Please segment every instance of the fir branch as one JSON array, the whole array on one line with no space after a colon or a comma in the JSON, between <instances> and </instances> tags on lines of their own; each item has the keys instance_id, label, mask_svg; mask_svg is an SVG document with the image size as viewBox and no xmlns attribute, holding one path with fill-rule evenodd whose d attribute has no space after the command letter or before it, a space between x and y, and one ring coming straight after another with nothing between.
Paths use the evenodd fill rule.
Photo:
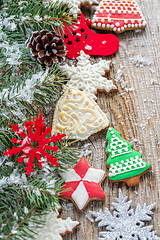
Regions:
<instances>
[{"instance_id":1,"label":"fir branch","mask_svg":"<svg viewBox=\"0 0 160 240\"><path fill-rule=\"evenodd\" d=\"M24 72L28 71L33 68L33 66L37 68L37 64L31 56L30 50L27 46L27 42L31 36L33 31L41 31L42 29L53 30L60 34L63 34L63 27L67 25L72 25L73 21L76 19L72 17L69 12L68 6L62 7L62 3L48 3L48 5L43 4L43 1L41 0L36 1L36 5L34 0L25 1L17 0L12 0L10 1L4 1L3 6L3 10L0 14L0 18L2 18L2 26L0 30L0 71L3 72L0 77L1 83L4 87L6 81L8 81L8 77L12 75L16 72Z\"/></svg>"},{"instance_id":2,"label":"fir branch","mask_svg":"<svg viewBox=\"0 0 160 240\"><path fill-rule=\"evenodd\" d=\"M58 180L54 177L44 180L40 178L33 179L29 179L26 183L17 185L13 184L10 186L2 186L2 190L0 192L0 197L1 205L0 209L1 217L1 225L3 228L3 239L23 239L26 237L33 237L31 233L32 232L34 233L34 228L40 226L35 225L36 219L37 214L46 214L47 209L50 207L54 211L58 203L59 206L59 198L58 196L61 191L61 187L63 182ZM35 227L31 226L32 221L34 223ZM23 230L27 229L27 231Z\"/></svg>"},{"instance_id":3,"label":"fir branch","mask_svg":"<svg viewBox=\"0 0 160 240\"><path fill-rule=\"evenodd\" d=\"M13 82L13 84L7 88L3 88L3 90L0 94L1 99L0 104L1 107L0 112L0 125L2 130L8 129L10 123L10 119L14 118L12 122L14 124L25 122L24 121L28 118L34 115L37 111L40 106L43 110L47 105L52 105L56 101L60 95L61 89L61 85L67 81L63 76L63 71L58 71L58 67L54 66L49 72L48 68L44 73L39 67L39 71L40 72L36 73L30 70L26 76L20 73L18 76L18 79L11 78L10 82ZM3 138L0 131L0 139ZM0 141L1 145L3 143ZM35 103L33 106L33 102Z\"/></svg>"},{"instance_id":4,"label":"fir branch","mask_svg":"<svg viewBox=\"0 0 160 240\"><path fill-rule=\"evenodd\" d=\"M28 29L31 29L33 31L39 31L45 28L49 30L53 29L58 32L62 30L65 25L71 25L72 23L75 19L74 17L70 15L69 10L70 10L68 6L66 4L65 8L62 3L58 3L58 1L55 3L48 2L48 4L44 4L42 0L37 0L36 2L33 0L26 1L16 0L11 0L8 4L7 1L4 5L6 10L8 21L13 25L13 21L17 27L20 31L26 35Z\"/></svg>"},{"instance_id":5,"label":"fir branch","mask_svg":"<svg viewBox=\"0 0 160 240\"><path fill-rule=\"evenodd\" d=\"M24 225L24 223L32 214L36 209L36 205L35 207L33 207L25 218L14 228L15 232L17 229L20 229L18 228L22 226L23 223ZM13 234L11 231L6 237L7 238L11 237Z\"/></svg>"}]
</instances>

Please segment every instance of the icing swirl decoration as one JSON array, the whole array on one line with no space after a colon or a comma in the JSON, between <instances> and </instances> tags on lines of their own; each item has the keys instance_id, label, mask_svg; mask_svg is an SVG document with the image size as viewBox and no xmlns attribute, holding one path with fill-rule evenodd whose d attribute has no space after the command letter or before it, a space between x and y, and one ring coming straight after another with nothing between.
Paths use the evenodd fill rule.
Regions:
<instances>
[{"instance_id":1,"label":"icing swirl decoration","mask_svg":"<svg viewBox=\"0 0 160 240\"><path fill-rule=\"evenodd\" d=\"M108 93L112 91L117 90L116 86L114 85L112 80L108 80L107 78L103 77L105 73L110 71L110 67L111 61L101 60L101 61L97 63L91 64L89 60L89 55L87 55L82 51L80 51L80 55L77 59L77 66L70 66L67 64L63 65L65 66L60 66L61 69L64 70L68 78L70 78L66 85L63 86L65 90L68 87L75 87L79 89L80 90L84 91L89 94L92 98L96 100L96 97L95 95L99 89L99 91L104 91Z\"/></svg>"},{"instance_id":2,"label":"icing swirl decoration","mask_svg":"<svg viewBox=\"0 0 160 240\"><path fill-rule=\"evenodd\" d=\"M106 140L108 141L108 145L106 151L106 152L109 156L107 160L107 165L109 168L109 180L112 181L121 181L125 182L130 186L138 185L140 176L152 169L151 168L150 164L144 161L141 157L142 155L138 152L132 150L132 144L128 142L120 137L120 133L118 132L114 129L110 127L107 134ZM130 181L129 178L131 178L136 177L137 175L137 181Z\"/></svg>"},{"instance_id":3,"label":"icing swirl decoration","mask_svg":"<svg viewBox=\"0 0 160 240\"><path fill-rule=\"evenodd\" d=\"M67 88L57 103L56 108L54 114L52 129L52 133L61 131L65 130L66 135L70 135L71 133L71 138L74 139L84 140L86 139L91 135L107 127L108 127L109 123L107 116L102 111L94 100L91 99L89 95L73 87L71 88Z\"/></svg>"},{"instance_id":4,"label":"icing swirl decoration","mask_svg":"<svg viewBox=\"0 0 160 240\"><path fill-rule=\"evenodd\" d=\"M119 33L123 32L127 30L142 29L146 27L146 22L142 13L139 7L135 1L133 0L102 0L97 8L92 20L92 27L94 28L113 31Z\"/></svg>"}]
</instances>

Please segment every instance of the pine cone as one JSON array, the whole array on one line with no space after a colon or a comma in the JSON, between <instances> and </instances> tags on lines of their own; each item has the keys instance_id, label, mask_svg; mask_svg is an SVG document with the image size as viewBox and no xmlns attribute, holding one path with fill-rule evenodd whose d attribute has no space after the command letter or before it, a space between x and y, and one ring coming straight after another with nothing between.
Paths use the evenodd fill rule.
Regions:
<instances>
[{"instance_id":1,"label":"pine cone","mask_svg":"<svg viewBox=\"0 0 160 240\"><path fill-rule=\"evenodd\" d=\"M51 67L54 61L54 63L57 63L62 62L65 56L65 46L64 42L60 36L53 31L43 30L41 30L40 33L38 31L33 33L33 34L29 42L28 47L32 49L32 52L34 57L39 64L45 69L47 64L49 68L50 67Z\"/></svg>"}]
</instances>

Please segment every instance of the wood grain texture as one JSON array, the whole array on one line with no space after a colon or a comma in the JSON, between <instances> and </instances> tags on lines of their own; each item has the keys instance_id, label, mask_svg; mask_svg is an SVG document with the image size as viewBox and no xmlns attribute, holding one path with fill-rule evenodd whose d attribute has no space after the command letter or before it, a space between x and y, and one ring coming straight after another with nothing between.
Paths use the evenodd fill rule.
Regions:
<instances>
[{"instance_id":1,"label":"wood grain texture","mask_svg":"<svg viewBox=\"0 0 160 240\"><path fill-rule=\"evenodd\" d=\"M107 178L102 185L107 198L104 203L94 201L90 203L83 213L79 213L70 201L63 201L64 210L61 216L65 219L68 215L74 220L81 221L81 226L74 231L74 234L67 234L63 240L78 240L82 239L89 240L96 240L98 237L98 228L96 223L91 223L87 218L88 211L92 210L96 211L101 208L102 210L106 206L110 209L112 203L117 196L119 186L123 191L133 202L132 206L135 208L137 203L144 204L142 203L150 204L157 201L157 206L155 209L152 223L159 237L160 235L160 152L159 148L160 142L160 129L159 125L160 119L160 0L139 0L138 2L146 19L148 24L145 30L139 31L130 31L117 35L120 41L120 47L116 55L108 58L103 57L105 59L112 59L113 63L111 72L106 75L110 79L114 79L115 83L118 87L118 92L111 93L107 95L104 93L98 93L98 99L97 103L110 119L110 125L120 132L121 136L133 144L133 149L142 153L143 159L150 163L153 168L151 172L142 177L139 186L135 187L129 188L123 183L115 183L109 184ZM106 130L92 136L87 140L77 146L84 146L84 152L91 166L108 171L105 166L107 158L105 154L106 144L105 142ZM93 10L82 7L86 17L88 15L92 16ZM99 61L100 57L96 57L94 61Z\"/></svg>"}]
</instances>

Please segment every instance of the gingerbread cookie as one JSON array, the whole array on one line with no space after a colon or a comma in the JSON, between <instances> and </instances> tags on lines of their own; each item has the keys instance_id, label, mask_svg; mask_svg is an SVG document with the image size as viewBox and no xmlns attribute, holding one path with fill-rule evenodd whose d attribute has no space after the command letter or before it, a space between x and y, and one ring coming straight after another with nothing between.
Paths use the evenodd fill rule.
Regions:
<instances>
[{"instance_id":1,"label":"gingerbread cookie","mask_svg":"<svg viewBox=\"0 0 160 240\"><path fill-rule=\"evenodd\" d=\"M121 33L128 30L143 29L146 27L146 22L142 13L140 9L134 0L102 0L99 5L96 12L95 13L92 20L92 27L98 29L114 31L114 32Z\"/></svg>"},{"instance_id":2,"label":"gingerbread cookie","mask_svg":"<svg viewBox=\"0 0 160 240\"><path fill-rule=\"evenodd\" d=\"M100 185L104 180L106 176L106 172L100 169L91 168L87 161L83 156L73 169L69 169L65 172L61 174L61 176L64 180L65 181L65 185L63 189L63 192L61 196L62 198L71 200L75 205L80 212L82 212L91 200L101 200L101 201L105 200L105 196Z\"/></svg>"},{"instance_id":3,"label":"gingerbread cookie","mask_svg":"<svg viewBox=\"0 0 160 240\"><path fill-rule=\"evenodd\" d=\"M120 133L113 128L109 127L106 139L108 141L108 145L106 151L106 152L109 156L107 160L107 166L109 169L109 181L112 182L124 182L129 186L135 186L139 184L140 178L142 175L151 170L151 165L143 160L141 157L142 155L138 152L132 150L132 144L128 142L120 137Z\"/></svg>"},{"instance_id":4,"label":"gingerbread cookie","mask_svg":"<svg viewBox=\"0 0 160 240\"><path fill-rule=\"evenodd\" d=\"M59 209L54 212L51 210L52 211L48 214L43 215L42 217L37 220L41 220L45 221L45 225L40 228L34 231L36 231L36 240L60 240L64 239L61 237L63 236L67 233L73 233L74 229L81 224L77 221L72 221L69 217L65 220L64 220L59 217L59 212L62 210L60 209Z\"/></svg>"},{"instance_id":5,"label":"gingerbread cookie","mask_svg":"<svg viewBox=\"0 0 160 240\"><path fill-rule=\"evenodd\" d=\"M110 71L110 67L111 61L101 60L101 61L97 63L91 64L89 60L89 55L87 55L82 51L80 51L80 55L77 59L77 65L76 67L65 64L64 66L60 66L61 69L64 70L68 78L70 78L66 85L62 86L66 89L68 87L75 87L86 92L91 97L96 100L96 98L95 94L97 94L97 91L104 91L107 93L117 90L116 86L114 85L112 80L109 80L102 76L105 76L105 73Z\"/></svg>"},{"instance_id":6,"label":"gingerbread cookie","mask_svg":"<svg viewBox=\"0 0 160 240\"><path fill-rule=\"evenodd\" d=\"M90 6L99 4L98 0L68 0L70 1L66 0L60 0L57 2L62 3L64 4L62 5L67 5L70 9L70 13L74 15L74 17L78 17L76 16L81 13L80 7L84 5L86 5ZM47 0L48 2L55 3L58 1L56 0Z\"/></svg>"},{"instance_id":7,"label":"gingerbread cookie","mask_svg":"<svg viewBox=\"0 0 160 240\"><path fill-rule=\"evenodd\" d=\"M91 135L108 127L109 123L108 119L105 113L102 112L102 111L97 104L89 95L84 92L73 87L71 88L67 88L56 104L55 112L54 113L52 129L52 133L60 132L64 130L66 135L71 135L71 139L85 140L86 139Z\"/></svg>"}]
</instances>

